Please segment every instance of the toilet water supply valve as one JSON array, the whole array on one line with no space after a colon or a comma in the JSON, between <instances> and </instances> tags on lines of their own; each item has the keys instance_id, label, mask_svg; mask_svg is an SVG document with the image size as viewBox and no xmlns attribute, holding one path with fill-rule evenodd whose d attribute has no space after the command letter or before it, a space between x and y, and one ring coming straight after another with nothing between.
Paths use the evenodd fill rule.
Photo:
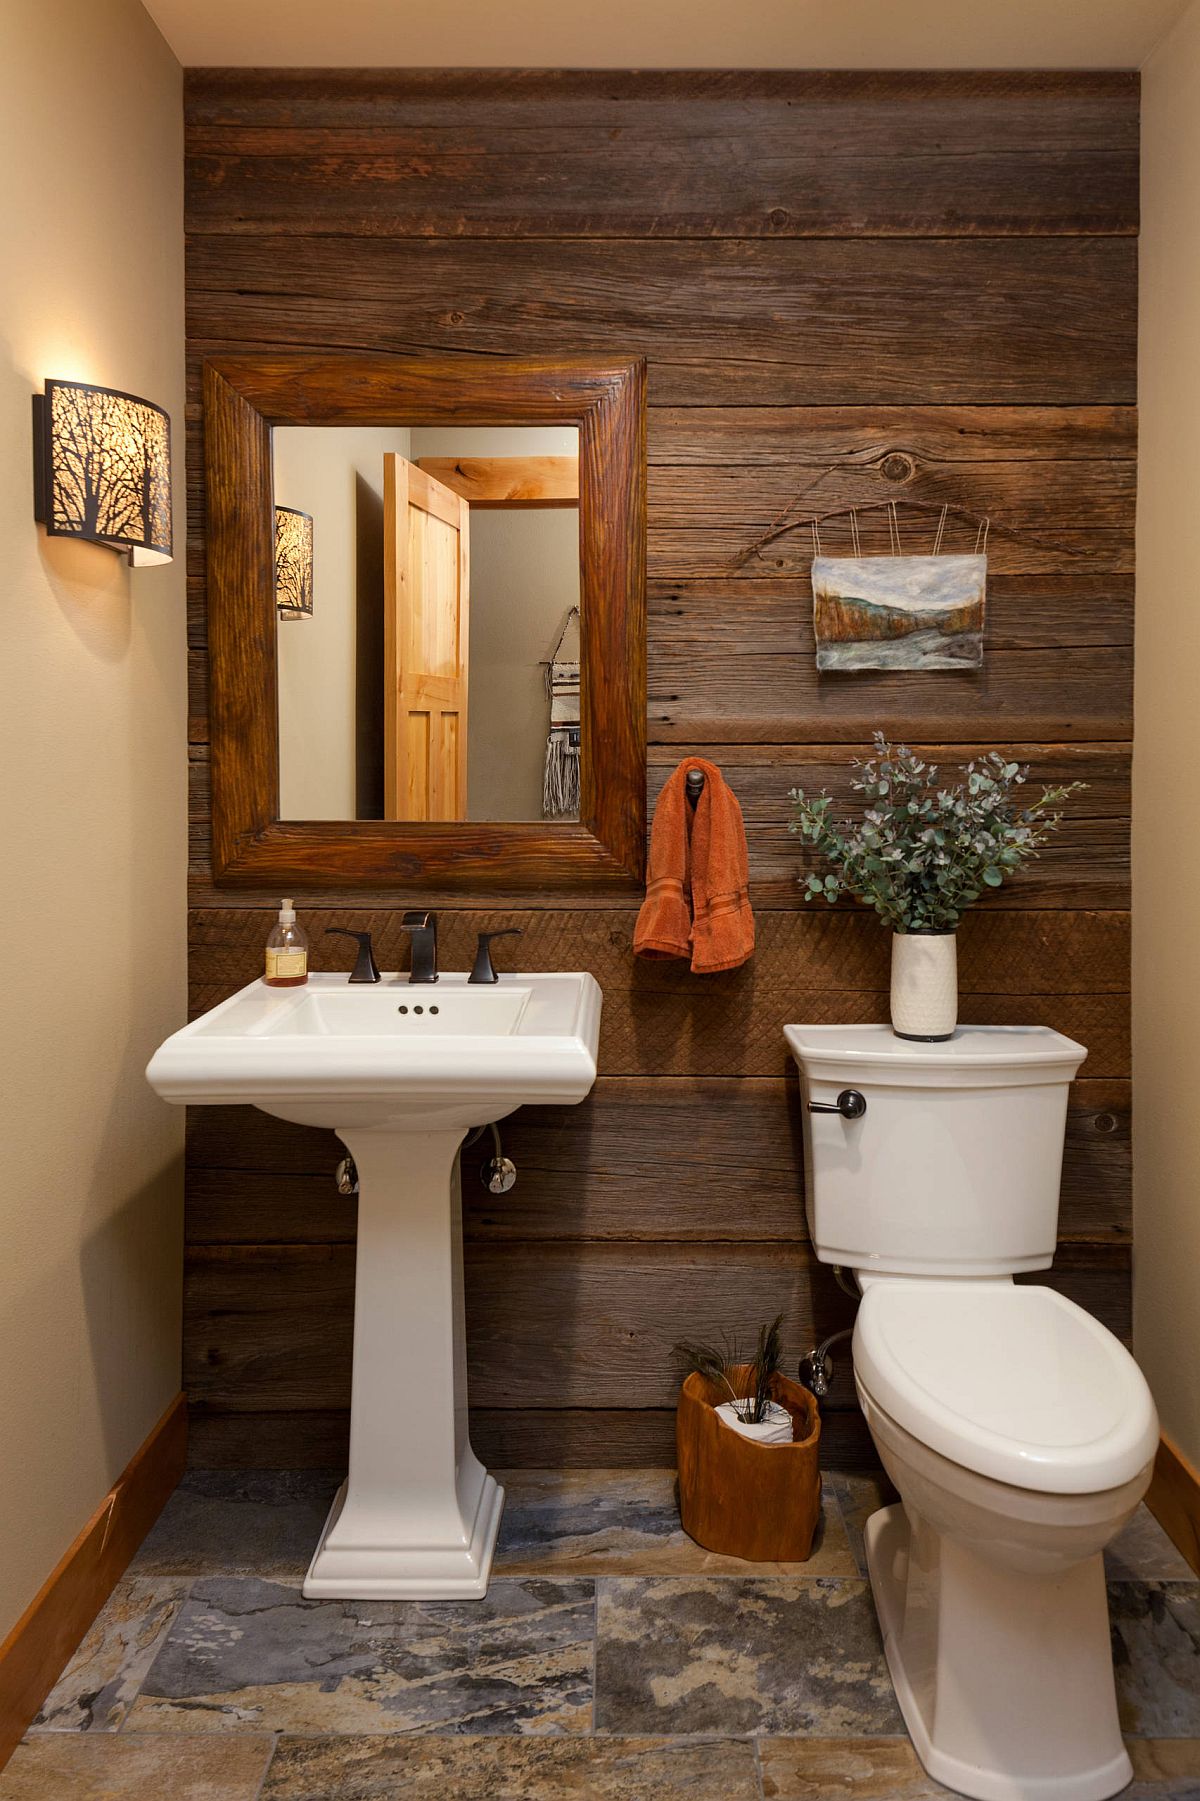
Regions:
<instances>
[{"instance_id":1,"label":"toilet water supply valve","mask_svg":"<svg viewBox=\"0 0 1200 1801\"><path fill-rule=\"evenodd\" d=\"M499 1131L495 1123L476 1128L464 1141L463 1149L472 1146L485 1131L490 1131L493 1139L493 1155L480 1169L480 1181L494 1196L508 1193L515 1185L517 1178L516 1165L503 1152ZM346 1155L339 1162L335 1171L335 1182L338 1193L344 1196L354 1196L359 1192L357 1171L352 1156Z\"/></svg>"},{"instance_id":2,"label":"toilet water supply valve","mask_svg":"<svg viewBox=\"0 0 1200 1801\"><path fill-rule=\"evenodd\" d=\"M832 1346L853 1336L853 1327L832 1333L800 1360L797 1379L819 1400L827 1395L835 1373L835 1363L829 1352ZM848 1278L841 1266L833 1265L834 1275L839 1287L857 1301L862 1297L853 1277Z\"/></svg>"},{"instance_id":3,"label":"toilet water supply valve","mask_svg":"<svg viewBox=\"0 0 1200 1801\"><path fill-rule=\"evenodd\" d=\"M852 1336L853 1327L832 1334L800 1360L798 1375L800 1383L819 1399L827 1396L835 1371L835 1363L829 1353L831 1346Z\"/></svg>"}]
</instances>

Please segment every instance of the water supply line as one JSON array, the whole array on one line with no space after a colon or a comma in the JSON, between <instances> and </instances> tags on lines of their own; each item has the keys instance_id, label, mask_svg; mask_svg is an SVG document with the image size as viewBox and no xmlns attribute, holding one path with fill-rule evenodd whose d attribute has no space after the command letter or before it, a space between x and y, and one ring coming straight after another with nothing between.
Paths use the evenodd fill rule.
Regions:
<instances>
[{"instance_id":1,"label":"water supply line","mask_svg":"<svg viewBox=\"0 0 1200 1801\"><path fill-rule=\"evenodd\" d=\"M486 1130L491 1132L493 1143L493 1156L479 1167L480 1180L490 1193L497 1195L508 1193L515 1185L517 1178L516 1165L504 1154L498 1126L494 1121L474 1129L464 1141L463 1149L468 1149L476 1143Z\"/></svg>"},{"instance_id":2,"label":"water supply line","mask_svg":"<svg viewBox=\"0 0 1200 1801\"><path fill-rule=\"evenodd\" d=\"M493 1142L493 1156L479 1168L482 1184L493 1194L498 1195L507 1193L515 1186L517 1175L515 1164L504 1154L498 1126L493 1122L473 1129L464 1140L461 1149L468 1149L476 1143L485 1132L491 1131ZM335 1184L340 1195L348 1197L356 1196L359 1192L357 1170L352 1157L348 1153L339 1162L335 1171Z\"/></svg>"},{"instance_id":3,"label":"water supply line","mask_svg":"<svg viewBox=\"0 0 1200 1801\"><path fill-rule=\"evenodd\" d=\"M835 1363L830 1354L831 1347L852 1337L854 1328L850 1327L838 1331L828 1336L800 1360L798 1375L800 1383L818 1399L826 1398L835 1373ZM848 1277L842 1267L834 1265L834 1276L840 1287L857 1301L861 1298L860 1292L852 1277Z\"/></svg>"}]
</instances>

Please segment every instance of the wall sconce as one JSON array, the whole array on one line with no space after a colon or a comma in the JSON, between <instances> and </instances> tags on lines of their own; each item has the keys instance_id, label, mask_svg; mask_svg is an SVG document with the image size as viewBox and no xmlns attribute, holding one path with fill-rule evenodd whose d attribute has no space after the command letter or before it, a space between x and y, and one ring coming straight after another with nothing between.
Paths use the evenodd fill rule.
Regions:
<instances>
[{"instance_id":1,"label":"wall sconce","mask_svg":"<svg viewBox=\"0 0 1200 1801\"><path fill-rule=\"evenodd\" d=\"M88 384L49 380L44 396L33 396L35 517L51 536L79 538L126 553L132 565L161 564L172 560L172 512L169 415L162 409L133 395Z\"/></svg>"},{"instance_id":2,"label":"wall sconce","mask_svg":"<svg viewBox=\"0 0 1200 1801\"><path fill-rule=\"evenodd\" d=\"M275 510L275 571L277 611L280 619L296 619L313 616L313 518L297 509L277 506Z\"/></svg>"}]
</instances>

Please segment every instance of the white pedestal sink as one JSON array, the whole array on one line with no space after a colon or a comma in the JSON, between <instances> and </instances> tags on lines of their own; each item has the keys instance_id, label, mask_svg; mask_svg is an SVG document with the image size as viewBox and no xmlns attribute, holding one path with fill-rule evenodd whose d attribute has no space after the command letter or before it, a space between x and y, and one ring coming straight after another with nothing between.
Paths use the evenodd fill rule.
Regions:
<instances>
[{"instance_id":1,"label":"white pedestal sink","mask_svg":"<svg viewBox=\"0 0 1200 1801\"><path fill-rule=\"evenodd\" d=\"M465 975L447 974L430 986L387 975L379 986L350 986L345 976L315 975L300 989L279 989L257 981L165 1041L146 1071L158 1094L179 1103L250 1103L291 1122L335 1129L358 1167L359 1201L349 1476L335 1500L304 1583L304 1595L368 1599L478 1598L486 1592L504 1493L475 1457L468 1435L459 1149L465 1132L531 1102L573 1104L585 1098L595 1080L602 993L589 973L501 977L496 986L470 985Z\"/></svg>"}]
</instances>

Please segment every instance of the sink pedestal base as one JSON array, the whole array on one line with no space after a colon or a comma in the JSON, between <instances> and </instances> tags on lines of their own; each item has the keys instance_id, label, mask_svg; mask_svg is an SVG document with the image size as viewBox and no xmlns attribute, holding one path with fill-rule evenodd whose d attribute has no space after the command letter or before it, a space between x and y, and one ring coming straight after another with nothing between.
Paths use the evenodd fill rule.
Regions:
<instances>
[{"instance_id":1,"label":"sink pedestal base","mask_svg":"<svg viewBox=\"0 0 1200 1801\"><path fill-rule=\"evenodd\" d=\"M480 1598L486 1593L503 1504L503 1491L474 1456L468 1434L459 1149L462 1127L425 1132L362 1128L339 1131L358 1168L359 1199L349 1475L335 1500L303 1586L304 1596L371 1600Z\"/></svg>"}]
</instances>

